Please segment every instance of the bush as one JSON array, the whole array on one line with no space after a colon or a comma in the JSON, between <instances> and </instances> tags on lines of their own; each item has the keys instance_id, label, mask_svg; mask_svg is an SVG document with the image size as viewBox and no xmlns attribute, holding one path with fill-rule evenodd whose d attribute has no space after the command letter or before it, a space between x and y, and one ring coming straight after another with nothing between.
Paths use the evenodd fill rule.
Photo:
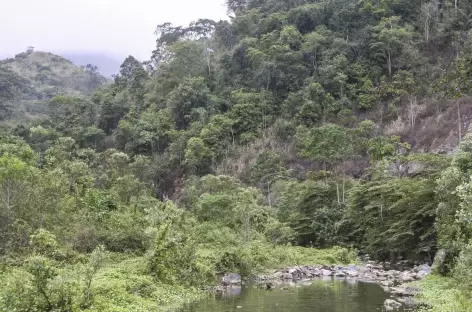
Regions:
<instances>
[{"instance_id":1,"label":"bush","mask_svg":"<svg viewBox=\"0 0 472 312\"><path fill-rule=\"evenodd\" d=\"M459 282L459 284L472 290L472 244L469 244L464 247L457 258L455 267L453 271L453 275Z\"/></svg>"}]
</instances>

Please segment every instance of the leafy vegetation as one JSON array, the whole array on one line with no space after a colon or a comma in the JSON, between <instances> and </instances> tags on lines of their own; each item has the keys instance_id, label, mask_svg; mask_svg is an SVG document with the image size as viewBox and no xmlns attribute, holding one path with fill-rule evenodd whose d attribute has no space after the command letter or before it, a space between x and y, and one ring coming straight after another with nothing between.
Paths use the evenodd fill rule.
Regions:
<instances>
[{"instance_id":1,"label":"leafy vegetation","mask_svg":"<svg viewBox=\"0 0 472 312\"><path fill-rule=\"evenodd\" d=\"M452 284L467 307L472 284L470 211L472 135L466 132L470 119L472 5L465 1L227 0L231 21L198 20L187 26L157 25L156 49L144 64L129 55L112 82L106 84L93 65L79 70L60 57L30 50L0 63L0 100L2 133L0 139L0 248L1 264L0 311L144 311L198 295L200 286L215 283L222 273L237 272L247 276L283 264L354 262L354 249L382 260L407 259L430 262L439 249L447 255L438 273L450 275L437 286L445 294Z\"/></svg>"}]
</instances>

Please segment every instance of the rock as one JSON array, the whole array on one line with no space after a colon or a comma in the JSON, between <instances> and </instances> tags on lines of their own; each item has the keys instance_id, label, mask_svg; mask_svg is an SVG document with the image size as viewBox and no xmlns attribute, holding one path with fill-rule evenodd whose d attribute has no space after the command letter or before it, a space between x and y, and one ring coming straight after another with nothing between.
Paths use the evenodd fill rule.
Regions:
<instances>
[{"instance_id":1,"label":"rock","mask_svg":"<svg viewBox=\"0 0 472 312\"><path fill-rule=\"evenodd\" d=\"M314 276L318 276L322 275L322 273L320 269L316 268L314 268L311 272L312 275Z\"/></svg>"},{"instance_id":2,"label":"rock","mask_svg":"<svg viewBox=\"0 0 472 312\"><path fill-rule=\"evenodd\" d=\"M383 267L381 265L369 263L369 264L366 265L366 268L373 270L383 270Z\"/></svg>"},{"instance_id":3,"label":"rock","mask_svg":"<svg viewBox=\"0 0 472 312\"><path fill-rule=\"evenodd\" d=\"M321 272L323 276L332 276L333 274L334 273L330 270L322 269Z\"/></svg>"},{"instance_id":4,"label":"rock","mask_svg":"<svg viewBox=\"0 0 472 312\"><path fill-rule=\"evenodd\" d=\"M399 271L394 270L390 270L386 272L386 275L389 277L397 277L401 275L401 272Z\"/></svg>"},{"instance_id":5,"label":"rock","mask_svg":"<svg viewBox=\"0 0 472 312\"><path fill-rule=\"evenodd\" d=\"M283 275L283 279L293 279L293 275L290 273L284 273Z\"/></svg>"},{"instance_id":6,"label":"rock","mask_svg":"<svg viewBox=\"0 0 472 312\"><path fill-rule=\"evenodd\" d=\"M402 307L402 304L394 300L390 299L386 299L384 303L384 307L386 311L393 311L397 310Z\"/></svg>"},{"instance_id":7,"label":"rock","mask_svg":"<svg viewBox=\"0 0 472 312\"><path fill-rule=\"evenodd\" d=\"M381 281L380 284L381 286L386 287L391 287L395 284L391 281Z\"/></svg>"},{"instance_id":8,"label":"rock","mask_svg":"<svg viewBox=\"0 0 472 312\"><path fill-rule=\"evenodd\" d=\"M279 271L274 274L274 278L279 279L283 277L284 273L283 273Z\"/></svg>"},{"instance_id":9,"label":"rock","mask_svg":"<svg viewBox=\"0 0 472 312\"><path fill-rule=\"evenodd\" d=\"M416 272L420 272L422 271L430 273L432 269L431 268L430 266L426 264L423 264L418 266L413 270Z\"/></svg>"},{"instance_id":10,"label":"rock","mask_svg":"<svg viewBox=\"0 0 472 312\"><path fill-rule=\"evenodd\" d=\"M416 273L416 277L417 279L421 279L423 278L431 272L423 271L418 271L420 272Z\"/></svg>"},{"instance_id":11,"label":"rock","mask_svg":"<svg viewBox=\"0 0 472 312\"><path fill-rule=\"evenodd\" d=\"M446 272L445 264L446 260L447 253L446 252L443 248L436 253L432 267L432 270L438 273L442 274Z\"/></svg>"},{"instance_id":12,"label":"rock","mask_svg":"<svg viewBox=\"0 0 472 312\"><path fill-rule=\"evenodd\" d=\"M233 273L231 274L224 275L221 281L223 285L232 285L241 284L241 276L238 274Z\"/></svg>"},{"instance_id":13,"label":"rock","mask_svg":"<svg viewBox=\"0 0 472 312\"><path fill-rule=\"evenodd\" d=\"M344 272L350 277L357 277L359 274L359 272L355 270L348 270Z\"/></svg>"},{"instance_id":14,"label":"rock","mask_svg":"<svg viewBox=\"0 0 472 312\"><path fill-rule=\"evenodd\" d=\"M405 286L407 287L391 287L390 289L391 293L397 296L402 296L404 297L413 296L417 293L418 289L413 287Z\"/></svg>"},{"instance_id":15,"label":"rock","mask_svg":"<svg viewBox=\"0 0 472 312\"><path fill-rule=\"evenodd\" d=\"M290 268L292 269L289 269L288 273L293 274L297 273L299 271L295 268Z\"/></svg>"},{"instance_id":16,"label":"rock","mask_svg":"<svg viewBox=\"0 0 472 312\"><path fill-rule=\"evenodd\" d=\"M337 271L334 275L338 277L344 277L347 275L342 271Z\"/></svg>"},{"instance_id":17,"label":"rock","mask_svg":"<svg viewBox=\"0 0 472 312\"><path fill-rule=\"evenodd\" d=\"M416 280L416 274L412 272L411 272L406 271L402 273L401 277L400 277L403 282L410 282Z\"/></svg>"}]
</instances>

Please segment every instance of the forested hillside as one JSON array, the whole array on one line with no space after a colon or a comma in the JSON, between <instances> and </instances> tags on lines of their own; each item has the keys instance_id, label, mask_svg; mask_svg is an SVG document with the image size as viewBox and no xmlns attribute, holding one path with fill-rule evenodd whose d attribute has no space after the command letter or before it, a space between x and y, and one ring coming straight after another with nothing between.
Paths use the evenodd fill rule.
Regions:
<instances>
[{"instance_id":1,"label":"forested hillside","mask_svg":"<svg viewBox=\"0 0 472 312\"><path fill-rule=\"evenodd\" d=\"M47 115L46 107L49 100L56 95L63 95L83 97L88 96L99 86L105 83L106 79L100 75L96 66L90 65L80 68L75 66L68 60L62 57L49 53L37 51L36 53L31 46L28 51L18 54L13 58L0 60L0 101L2 109L0 116L0 120L16 120L21 122L25 119Z\"/></svg>"},{"instance_id":2,"label":"forested hillside","mask_svg":"<svg viewBox=\"0 0 472 312\"><path fill-rule=\"evenodd\" d=\"M401 259L432 262L439 249L445 257L436 267L436 273L449 276L448 288L460 288L441 311L468 311L472 283L472 205L472 133L468 133L472 110L469 94L472 86L472 4L467 1L439 0L227 0L230 21L199 20L187 26L157 25L156 49L145 64L129 55L111 84L89 84L83 89L55 77L61 73L44 69L30 70L34 61L27 55L0 63L0 104L21 102L17 94L29 94L23 90L37 90L37 81L60 86L48 99L41 119L24 118L21 126L4 116L5 131L0 139L0 247L1 263L0 311L32 311L82 311L147 311L168 303L195 286L212 284L221 273L236 271L248 275L274 265L310 261L351 262L355 251L373 258L394 261ZM314 249L290 246L333 248L319 254ZM80 91L82 96L74 96L65 89Z\"/></svg>"}]
</instances>

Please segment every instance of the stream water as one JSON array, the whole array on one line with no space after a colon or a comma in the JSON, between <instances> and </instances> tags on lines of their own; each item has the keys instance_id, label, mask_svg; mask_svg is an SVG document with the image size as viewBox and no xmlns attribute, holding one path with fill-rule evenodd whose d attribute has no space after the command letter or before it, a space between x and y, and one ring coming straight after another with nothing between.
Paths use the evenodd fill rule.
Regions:
<instances>
[{"instance_id":1,"label":"stream water","mask_svg":"<svg viewBox=\"0 0 472 312\"><path fill-rule=\"evenodd\" d=\"M308 283L288 284L277 284L274 289L269 290L263 289L255 285L244 285L240 287L234 287L226 293L213 296L191 304L183 308L180 312L305 312L372 312L383 311L383 303L389 296L381 287L375 284L358 282L351 280L327 278L312 281ZM408 310L398 310L403 312Z\"/></svg>"}]
</instances>

